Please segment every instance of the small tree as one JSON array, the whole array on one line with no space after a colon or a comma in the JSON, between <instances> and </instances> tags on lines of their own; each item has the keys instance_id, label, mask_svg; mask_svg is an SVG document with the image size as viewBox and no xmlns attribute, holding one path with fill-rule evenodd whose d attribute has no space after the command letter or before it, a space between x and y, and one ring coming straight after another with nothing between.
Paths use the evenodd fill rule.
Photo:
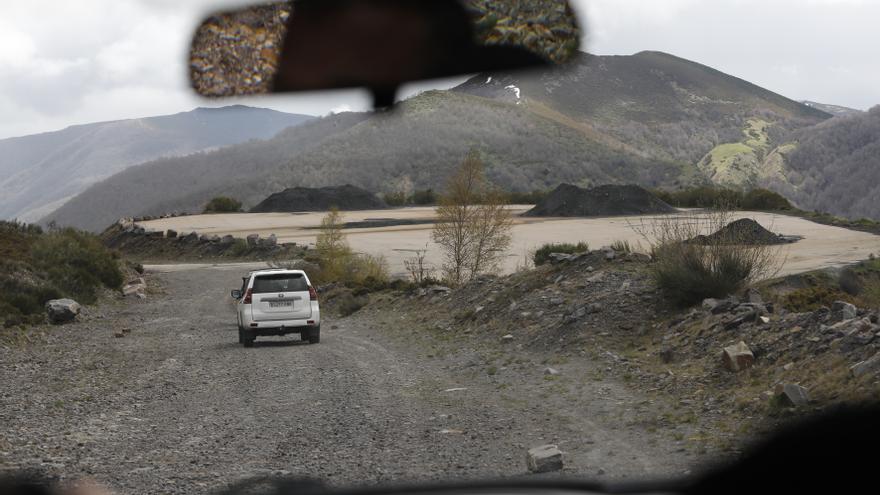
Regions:
<instances>
[{"instance_id":1,"label":"small tree","mask_svg":"<svg viewBox=\"0 0 880 495\"><path fill-rule=\"evenodd\" d=\"M461 165L450 178L436 210L437 219L432 236L443 252L445 260L443 271L449 284L458 285L496 266L510 243L511 220L509 211L504 207L503 196L490 186L485 176L483 163L476 152L471 151Z\"/></svg>"},{"instance_id":2,"label":"small tree","mask_svg":"<svg viewBox=\"0 0 880 495\"><path fill-rule=\"evenodd\" d=\"M342 279L349 258L353 255L343 232L343 215L335 206L322 220L320 230L316 240L316 249L322 274L326 281Z\"/></svg>"},{"instance_id":3,"label":"small tree","mask_svg":"<svg viewBox=\"0 0 880 495\"><path fill-rule=\"evenodd\" d=\"M233 198L222 196L211 199L204 208L204 213L231 213L240 212L242 209L242 203L239 201Z\"/></svg>"}]
</instances>

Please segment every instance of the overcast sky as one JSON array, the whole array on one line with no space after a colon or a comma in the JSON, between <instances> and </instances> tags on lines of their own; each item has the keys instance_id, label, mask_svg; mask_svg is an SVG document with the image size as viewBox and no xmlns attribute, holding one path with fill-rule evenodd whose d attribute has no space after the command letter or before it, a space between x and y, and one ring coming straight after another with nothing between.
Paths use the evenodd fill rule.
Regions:
<instances>
[{"instance_id":1,"label":"overcast sky","mask_svg":"<svg viewBox=\"0 0 880 495\"><path fill-rule=\"evenodd\" d=\"M241 3L235 0L43 0L9 1L0 1L0 138L60 129L73 124L174 113L219 103L203 101L190 92L186 78L186 45L197 22L213 7ZM643 50L661 50L709 65L787 96L866 109L880 102L880 67L877 50L880 45L880 0L573 0L587 28L584 49L599 54L630 54ZM244 103L319 116L334 110L366 108L367 98L358 92L260 98Z\"/></svg>"}]
</instances>

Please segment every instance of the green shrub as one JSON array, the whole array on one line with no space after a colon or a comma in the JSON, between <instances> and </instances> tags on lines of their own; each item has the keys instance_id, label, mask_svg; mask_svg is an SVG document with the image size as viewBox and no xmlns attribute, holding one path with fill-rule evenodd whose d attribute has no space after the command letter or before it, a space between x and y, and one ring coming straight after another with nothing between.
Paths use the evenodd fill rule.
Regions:
<instances>
[{"instance_id":1,"label":"green shrub","mask_svg":"<svg viewBox=\"0 0 880 495\"><path fill-rule=\"evenodd\" d=\"M712 208L735 209L767 211L792 210L795 209L786 198L777 193L762 188L758 188L745 192L712 186L700 186L691 188L674 191L654 190L654 194L664 201L673 206L685 208Z\"/></svg>"},{"instance_id":2,"label":"green shrub","mask_svg":"<svg viewBox=\"0 0 880 495\"><path fill-rule=\"evenodd\" d=\"M31 255L34 265L39 271L46 273L50 281L58 290L82 303L90 304L96 300L97 288L101 286L118 290L124 280L118 264L116 255L105 247L95 235L70 229L64 229L41 236L32 246Z\"/></svg>"},{"instance_id":3,"label":"green shrub","mask_svg":"<svg viewBox=\"0 0 880 495\"><path fill-rule=\"evenodd\" d=\"M240 212L242 209L242 203L239 201L233 198L223 196L219 196L212 199L205 205L203 213L231 213Z\"/></svg>"},{"instance_id":4,"label":"green shrub","mask_svg":"<svg viewBox=\"0 0 880 495\"><path fill-rule=\"evenodd\" d=\"M231 246L226 251L227 255L234 257L244 256L250 249L245 239L236 238L233 242Z\"/></svg>"},{"instance_id":5,"label":"green shrub","mask_svg":"<svg viewBox=\"0 0 880 495\"><path fill-rule=\"evenodd\" d=\"M784 263L778 246L747 244L739 242L729 242L721 236L707 237L707 243L689 242L699 235L717 231L729 224L730 217L725 210L714 210L700 215L677 216L673 215L648 219L633 228L648 241L654 261L651 266L651 272L656 283L667 298L675 304L686 306L698 303L706 298L723 298L742 289L753 282L774 276Z\"/></svg>"},{"instance_id":6,"label":"green shrub","mask_svg":"<svg viewBox=\"0 0 880 495\"><path fill-rule=\"evenodd\" d=\"M550 259L549 255L553 253L559 253L570 254L581 253L589 251L588 243L580 242L578 244L564 243L553 243L545 244L535 251L533 258L535 266L539 266L548 263Z\"/></svg>"},{"instance_id":7,"label":"green shrub","mask_svg":"<svg viewBox=\"0 0 880 495\"><path fill-rule=\"evenodd\" d=\"M404 206L408 204L408 198L405 192L401 191L393 192L384 193L382 197L383 200L387 205L399 207L400 206Z\"/></svg>"},{"instance_id":8,"label":"green shrub","mask_svg":"<svg viewBox=\"0 0 880 495\"><path fill-rule=\"evenodd\" d=\"M738 207L745 210L777 211L784 210L791 210L794 208L787 199L779 194L765 189L760 188L752 190L745 194L740 204Z\"/></svg>"},{"instance_id":9,"label":"green shrub","mask_svg":"<svg viewBox=\"0 0 880 495\"><path fill-rule=\"evenodd\" d=\"M837 289L824 286L813 286L795 290L785 295L783 299L783 306L788 310L794 312L805 312L814 311L822 307L829 307L836 301L842 300L847 301L852 301L852 298L847 294Z\"/></svg>"},{"instance_id":10,"label":"green shrub","mask_svg":"<svg viewBox=\"0 0 880 495\"><path fill-rule=\"evenodd\" d=\"M0 259L0 317L19 315L38 315L43 312L45 301L68 296L84 304L95 303L100 286L118 290L124 281L119 265L118 254L107 249L95 235L70 229L55 230L45 233L37 227L18 225L5 221L0 226L4 233L3 242L13 238L19 243L17 251Z\"/></svg>"},{"instance_id":11,"label":"green shrub","mask_svg":"<svg viewBox=\"0 0 880 495\"><path fill-rule=\"evenodd\" d=\"M428 205L432 205L437 203L437 196L433 189L428 189L424 190L416 190L412 197L412 204L421 206Z\"/></svg>"},{"instance_id":12,"label":"green shrub","mask_svg":"<svg viewBox=\"0 0 880 495\"><path fill-rule=\"evenodd\" d=\"M685 306L695 304L707 298L723 298L742 289L748 282L753 269L747 258L738 255L735 246L727 249L710 250L703 246L687 243L679 243L661 246L654 250L655 263L652 271L655 281L667 298L678 305Z\"/></svg>"}]
</instances>

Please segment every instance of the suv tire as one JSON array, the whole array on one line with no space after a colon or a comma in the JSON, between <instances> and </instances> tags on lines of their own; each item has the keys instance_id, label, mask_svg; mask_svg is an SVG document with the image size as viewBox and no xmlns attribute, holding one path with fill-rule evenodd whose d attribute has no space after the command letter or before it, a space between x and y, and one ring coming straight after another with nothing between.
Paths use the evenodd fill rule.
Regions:
<instances>
[{"instance_id":1,"label":"suv tire","mask_svg":"<svg viewBox=\"0 0 880 495\"><path fill-rule=\"evenodd\" d=\"M309 330L308 336L308 340L309 344L316 344L320 343L320 325Z\"/></svg>"}]
</instances>

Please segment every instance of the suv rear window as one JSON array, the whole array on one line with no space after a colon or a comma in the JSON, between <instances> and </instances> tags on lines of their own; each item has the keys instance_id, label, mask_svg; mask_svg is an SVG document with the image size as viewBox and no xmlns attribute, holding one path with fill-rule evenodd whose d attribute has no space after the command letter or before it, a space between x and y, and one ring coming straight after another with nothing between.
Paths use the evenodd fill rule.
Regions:
<instances>
[{"instance_id":1,"label":"suv rear window","mask_svg":"<svg viewBox=\"0 0 880 495\"><path fill-rule=\"evenodd\" d=\"M308 290L308 285L302 274L275 274L259 276L255 279L252 292L258 294L262 293L283 292L299 292Z\"/></svg>"}]
</instances>

